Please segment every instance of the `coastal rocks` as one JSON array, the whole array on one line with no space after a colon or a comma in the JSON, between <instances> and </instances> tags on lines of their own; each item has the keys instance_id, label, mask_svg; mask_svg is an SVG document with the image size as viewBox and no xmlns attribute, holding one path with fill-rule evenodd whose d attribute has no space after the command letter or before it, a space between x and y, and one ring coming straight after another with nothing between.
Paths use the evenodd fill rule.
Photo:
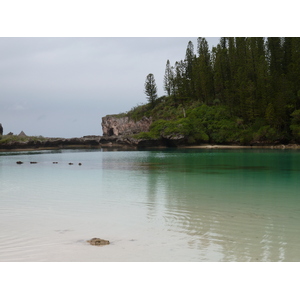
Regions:
<instances>
[{"instance_id":1,"label":"coastal rocks","mask_svg":"<svg viewBox=\"0 0 300 300\"><path fill-rule=\"evenodd\" d=\"M1 123L0 124L0 135L3 135L3 127Z\"/></svg>"},{"instance_id":2,"label":"coastal rocks","mask_svg":"<svg viewBox=\"0 0 300 300\"><path fill-rule=\"evenodd\" d=\"M126 147L131 148L138 148L153 147L157 147L166 146L164 141L156 139L137 139L132 137L126 136L103 136L100 140L100 144L102 148L106 148L113 147L122 148Z\"/></svg>"},{"instance_id":3,"label":"coastal rocks","mask_svg":"<svg viewBox=\"0 0 300 300\"><path fill-rule=\"evenodd\" d=\"M163 136L162 137L163 141L164 141L166 146L169 147L176 147L181 145L188 144L187 142L187 138L183 135L179 134L171 134L173 135Z\"/></svg>"},{"instance_id":4,"label":"coastal rocks","mask_svg":"<svg viewBox=\"0 0 300 300\"><path fill-rule=\"evenodd\" d=\"M152 123L152 119L144 116L142 119L136 122L132 120L127 117L118 117L113 115L109 115L102 118L102 126L103 136L112 136L129 135L136 134L141 132L145 132L149 131L149 128Z\"/></svg>"},{"instance_id":5,"label":"coastal rocks","mask_svg":"<svg viewBox=\"0 0 300 300\"><path fill-rule=\"evenodd\" d=\"M42 148L57 148L64 149L62 148L95 147L100 147L100 136L86 136L88 137L76 138L43 138L27 137L26 140L20 140L8 139L0 145L0 149L16 149L37 148L35 149Z\"/></svg>"},{"instance_id":6,"label":"coastal rocks","mask_svg":"<svg viewBox=\"0 0 300 300\"><path fill-rule=\"evenodd\" d=\"M103 245L107 245L111 243L107 240L102 239L98 238L91 238L93 239L86 241L92 245L99 246Z\"/></svg>"}]
</instances>

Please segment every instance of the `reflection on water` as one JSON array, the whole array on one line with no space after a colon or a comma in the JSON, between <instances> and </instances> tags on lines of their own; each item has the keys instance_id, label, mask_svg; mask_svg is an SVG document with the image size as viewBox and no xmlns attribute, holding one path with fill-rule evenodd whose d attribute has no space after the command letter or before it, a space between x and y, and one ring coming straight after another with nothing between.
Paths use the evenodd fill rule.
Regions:
<instances>
[{"instance_id":1,"label":"reflection on water","mask_svg":"<svg viewBox=\"0 0 300 300\"><path fill-rule=\"evenodd\" d=\"M16 158L11 155L0 155L0 261L28 260L65 261L299 261L300 238L298 234L300 206L297 196L299 192L298 183L300 168L299 151L255 150L175 150L101 152L103 151L71 151L28 153L19 154L25 164L15 165ZM97 250L86 245L85 241L100 234L111 241L111 245ZM38 164L33 166L28 163L32 158L28 156L33 155ZM59 161L54 166L51 161ZM74 161L72 166L67 164Z\"/></svg>"},{"instance_id":2,"label":"reflection on water","mask_svg":"<svg viewBox=\"0 0 300 300\"><path fill-rule=\"evenodd\" d=\"M185 157L178 156L174 158L177 163L161 164L152 162L148 164L149 172L153 171L152 166L156 166L156 176L148 176L148 218L157 217L157 208L155 204L161 202L156 198L164 194L165 199L164 214L163 218L166 226L172 231L189 235L188 247L198 249L201 254L202 260L213 260L213 256L223 261L298 261L297 246L300 242L297 232L298 228L299 204L295 201L297 194L296 178L299 168L299 161L297 156L296 164L292 164L290 156L284 159L289 163L283 165L281 155L277 153L278 160L269 157L264 161L265 165L245 165L241 163L242 157L229 160L231 164L215 164L210 164L211 159L199 156L189 160ZM284 177L290 177L288 188ZM261 163L261 158L258 159L253 163ZM288 153L293 156L299 153ZM167 191L161 192L166 187ZM163 182L164 186L158 184ZM285 171L289 174L281 173ZM142 167L146 166L145 162Z\"/></svg>"}]
</instances>

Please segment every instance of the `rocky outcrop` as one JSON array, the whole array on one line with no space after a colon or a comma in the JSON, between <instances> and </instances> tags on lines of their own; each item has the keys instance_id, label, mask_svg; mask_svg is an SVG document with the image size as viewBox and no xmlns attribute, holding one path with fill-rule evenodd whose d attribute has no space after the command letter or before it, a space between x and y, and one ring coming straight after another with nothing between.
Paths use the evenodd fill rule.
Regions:
<instances>
[{"instance_id":1,"label":"rocky outcrop","mask_svg":"<svg viewBox=\"0 0 300 300\"><path fill-rule=\"evenodd\" d=\"M121 148L125 147L132 148L136 148L165 147L166 145L165 141L161 139L137 139L132 137L124 136L102 136L100 140L100 146L103 148L107 148L114 147Z\"/></svg>"},{"instance_id":2,"label":"rocky outcrop","mask_svg":"<svg viewBox=\"0 0 300 300\"><path fill-rule=\"evenodd\" d=\"M149 128L152 122L152 119L144 116L142 119L136 122L127 117L119 117L111 115L109 115L102 118L102 126L103 136L112 136L131 135L136 134L141 132L145 132L149 131Z\"/></svg>"},{"instance_id":3,"label":"rocky outcrop","mask_svg":"<svg viewBox=\"0 0 300 300\"><path fill-rule=\"evenodd\" d=\"M0 125L0 135L3 135L3 128L1 122Z\"/></svg>"},{"instance_id":4,"label":"rocky outcrop","mask_svg":"<svg viewBox=\"0 0 300 300\"><path fill-rule=\"evenodd\" d=\"M98 238L91 238L93 239L86 241L92 245L100 246L103 245L107 245L111 243L107 240L102 239Z\"/></svg>"},{"instance_id":5,"label":"rocky outcrop","mask_svg":"<svg viewBox=\"0 0 300 300\"><path fill-rule=\"evenodd\" d=\"M27 135L23 132L25 131L21 131L18 136L21 137L27 137Z\"/></svg>"},{"instance_id":6,"label":"rocky outcrop","mask_svg":"<svg viewBox=\"0 0 300 300\"><path fill-rule=\"evenodd\" d=\"M35 149L42 148L60 148L85 147L100 147L100 136L87 136L80 138L71 138L67 139L61 138L44 138L40 139L27 137L28 139L24 141L20 140L12 140L14 139L9 140L9 139L4 142L0 143L0 149L20 149L37 148Z\"/></svg>"}]
</instances>

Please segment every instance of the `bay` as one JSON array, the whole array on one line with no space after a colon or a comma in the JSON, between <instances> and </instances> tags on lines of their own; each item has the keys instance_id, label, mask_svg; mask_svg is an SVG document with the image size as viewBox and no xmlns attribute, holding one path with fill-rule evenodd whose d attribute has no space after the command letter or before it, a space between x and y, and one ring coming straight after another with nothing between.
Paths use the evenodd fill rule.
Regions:
<instances>
[{"instance_id":1,"label":"bay","mask_svg":"<svg viewBox=\"0 0 300 300\"><path fill-rule=\"evenodd\" d=\"M5 152L0 153L0 261L84 261L142 261L166 261L177 262L210 261L300 261L299 246L300 211L299 190L300 152L296 150L241 149L164 149L137 151L124 151L84 150L72 150ZM110 244L102 247L92 246L85 241L97 237L109 240ZM20 160L24 164L15 164Z\"/></svg>"}]
</instances>

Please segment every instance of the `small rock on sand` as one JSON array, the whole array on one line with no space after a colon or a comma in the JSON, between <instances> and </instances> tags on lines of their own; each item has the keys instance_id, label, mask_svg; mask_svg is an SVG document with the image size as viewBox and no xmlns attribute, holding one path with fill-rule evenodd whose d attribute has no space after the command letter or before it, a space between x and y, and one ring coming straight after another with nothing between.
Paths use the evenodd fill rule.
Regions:
<instances>
[{"instance_id":1,"label":"small rock on sand","mask_svg":"<svg viewBox=\"0 0 300 300\"><path fill-rule=\"evenodd\" d=\"M100 246L101 245L107 245L111 243L107 240L102 239L98 238L91 238L93 239L86 241L92 245Z\"/></svg>"}]
</instances>

